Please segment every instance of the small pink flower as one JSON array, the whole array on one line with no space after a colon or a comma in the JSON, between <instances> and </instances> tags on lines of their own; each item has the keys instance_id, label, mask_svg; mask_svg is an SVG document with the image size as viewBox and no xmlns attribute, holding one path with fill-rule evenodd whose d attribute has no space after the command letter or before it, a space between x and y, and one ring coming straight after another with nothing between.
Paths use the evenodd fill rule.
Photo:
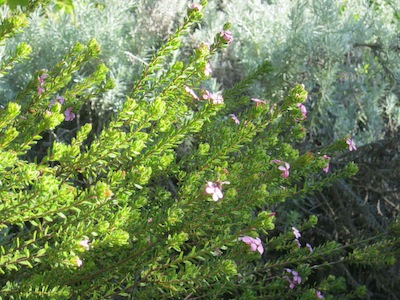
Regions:
<instances>
[{"instance_id":1,"label":"small pink flower","mask_svg":"<svg viewBox=\"0 0 400 300\"><path fill-rule=\"evenodd\" d=\"M79 245L87 250L89 250L90 246L89 248L89 242L91 242L87 239L85 239L79 242Z\"/></svg>"},{"instance_id":2,"label":"small pink flower","mask_svg":"<svg viewBox=\"0 0 400 300\"><path fill-rule=\"evenodd\" d=\"M215 95L215 97L211 100L213 100L213 104L223 104L223 99L222 95Z\"/></svg>"},{"instance_id":3,"label":"small pink flower","mask_svg":"<svg viewBox=\"0 0 400 300\"><path fill-rule=\"evenodd\" d=\"M290 177L289 176L289 174L290 164L285 162L284 165L285 166L279 166L278 169L282 171L281 177L286 178Z\"/></svg>"},{"instance_id":4,"label":"small pink flower","mask_svg":"<svg viewBox=\"0 0 400 300\"><path fill-rule=\"evenodd\" d=\"M75 257L73 260L73 262L77 267L81 267L83 263L81 259L79 257Z\"/></svg>"},{"instance_id":5,"label":"small pink flower","mask_svg":"<svg viewBox=\"0 0 400 300\"><path fill-rule=\"evenodd\" d=\"M296 239L300 238L301 236L301 234L297 228L293 227L292 226L293 234L294 234Z\"/></svg>"},{"instance_id":6,"label":"small pink flower","mask_svg":"<svg viewBox=\"0 0 400 300\"><path fill-rule=\"evenodd\" d=\"M63 97L58 95L56 98L56 99L60 104L64 104L65 100Z\"/></svg>"},{"instance_id":7,"label":"small pink flower","mask_svg":"<svg viewBox=\"0 0 400 300\"><path fill-rule=\"evenodd\" d=\"M308 243L307 242L306 246L312 254L313 250L312 246Z\"/></svg>"},{"instance_id":8,"label":"small pink flower","mask_svg":"<svg viewBox=\"0 0 400 300\"><path fill-rule=\"evenodd\" d=\"M349 138L349 139L346 140L346 143L349 147L349 151L357 150L356 146L353 140Z\"/></svg>"},{"instance_id":9,"label":"small pink flower","mask_svg":"<svg viewBox=\"0 0 400 300\"><path fill-rule=\"evenodd\" d=\"M257 104L255 105L258 106L261 104L266 104L266 101L261 100L257 98L251 98L251 101L253 101Z\"/></svg>"},{"instance_id":10,"label":"small pink flower","mask_svg":"<svg viewBox=\"0 0 400 300\"><path fill-rule=\"evenodd\" d=\"M58 102L62 105L65 101L65 100L62 96L58 96L57 95L56 100L50 100L48 108L50 108L57 102Z\"/></svg>"},{"instance_id":11,"label":"small pink flower","mask_svg":"<svg viewBox=\"0 0 400 300\"><path fill-rule=\"evenodd\" d=\"M263 254L264 250L260 237L259 239L258 237L255 239L249 236L243 236L245 237L240 237L239 236L238 241L242 241L250 246L251 251L253 251L253 252L257 250L260 254Z\"/></svg>"},{"instance_id":12,"label":"small pink flower","mask_svg":"<svg viewBox=\"0 0 400 300\"><path fill-rule=\"evenodd\" d=\"M229 115L235 123L235 124L239 125L240 124L240 120L236 117L237 116L233 114L229 114Z\"/></svg>"},{"instance_id":13,"label":"small pink flower","mask_svg":"<svg viewBox=\"0 0 400 300\"><path fill-rule=\"evenodd\" d=\"M319 300L320 299L324 298L321 292L320 291L316 291L316 296Z\"/></svg>"},{"instance_id":14,"label":"small pink flower","mask_svg":"<svg viewBox=\"0 0 400 300\"><path fill-rule=\"evenodd\" d=\"M184 87L185 91L191 95L194 99L199 100L199 98L195 92L194 91L194 90L189 87L185 85Z\"/></svg>"},{"instance_id":15,"label":"small pink flower","mask_svg":"<svg viewBox=\"0 0 400 300\"><path fill-rule=\"evenodd\" d=\"M223 99L222 95L219 95L208 92L210 91L205 90L203 96L202 96L204 100L211 100L213 104L223 104Z\"/></svg>"},{"instance_id":16,"label":"small pink flower","mask_svg":"<svg viewBox=\"0 0 400 300\"><path fill-rule=\"evenodd\" d=\"M301 283L302 279L298 274L296 271L292 271L293 278L293 282L299 284Z\"/></svg>"},{"instance_id":17,"label":"small pink flower","mask_svg":"<svg viewBox=\"0 0 400 300\"><path fill-rule=\"evenodd\" d=\"M201 6L203 5L193 3L189 5L189 9L199 11L201 11L203 7Z\"/></svg>"},{"instance_id":18,"label":"small pink flower","mask_svg":"<svg viewBox=\"0 0 400 300\"><path fill-rule=\"evenodd\" d=\"M208 100L212 99L213 96L214 95L207 90L204 90L204 92L203 96L202 96L204 100Z\"/></svg>"},{"instance_id":19,"label":"small pink flower","mask_svg":"<svg viewBox=\"0 0 400 300\"><path fill-rule=\"evenodd\" d=\"M150 223L152 223L153 219L152 218L148 218L147 222Z\"/></svg>"},{"instance_id":20,"label":"small pink flower","mask_svg":"<svg viewBox=\"0 0 400 300\"><path fill-rule=\"evenodd\" d=\"M301 249L301 243L300 243L298 238L295 238L294 240L296 243L299 249L300 247Z\"/></svg>"},{"instance_id":21,"label":"small pink flower","mask_svg":"<svg viewBox=\"0 0 400 300\"><path fill-rule=\"evenodd\" d=\"M75 118L75 114L72 111L72 107L68 107L65 111L64 113L65 119L65 121L71 121Z\"/></svg>"},{"instance_id":22,"label":"small pink flower","mask_svg":"<svg viewBox=\"0 0 400 300\"><path fill-rule=\"evenodd\" d=\"M207 63L203 72L206 77L207 75L207 77L211 75L212 71L211 65L208 63Z\"/></svg>"},{"instance_id":23,"label":"small pink flower","mask_svg":"<svg viewBox=\"0 0 400 300\"><path fill-rule=\"evenodd\" d=\"M55 103L55 101L54 100L50 100L48 107L50 109Z\"/></svg>"},{"instance_id":24,"label":"small pink flower","mask_svg":"<svg viewBox=\"0 0 400 300\"><path fill-rule=\"evenodd\" d=\"M302 120L303 118L303 120L307 118L307 110L305 106L301 103L298 103L297 106L301 111L301 112L303 116Z\"/></svg>"},{"instance_id":25,"label":"small pink flower","mask_svg":"<svg viewBox=\"0 0 400 300\"><path fill-rule=\"evenodd\" d=\"M44 91L43 87L44 83L44 79L47 78L47 74L43 73L39 78L38 76L39 85L37 89L39 95L41 95Z\"/></svg>"},{"instance_id":26,"label":"small pink flower","mask_svg":"<svg viewBox=\"0 0 400 300\"><path fill-rule=\"evenodd\" d=\"M223 198L223 194L219 186L218 186L212 182L208 181L207 184L205 191L208 194L212 194L212 197L214 201L218 201L218 200Z\"/></svg>"},{"instance_id":27,"label":"small pink flower","mask_svg":"<svg viewBox=\"0 0 400 300\"><path fill-rule=\"evenodd\" d=\"M297 274L299 273L295 271L288 268L285 268L284 270L289 273L293 275L293 279L291 279L287 276L282 277L288 280L290 289L294 289L296 285L296 284L300 284L302 282L302 278Z\"/></svg>"},{"instance_id":28,"label":"small pink flower","mask_svg":"<svg viewBox=\"0 0 400 300\"><path fill-rule=\"evenodd\" d=\"M282 162L280 160L276 159L270 161L273 162L277 164L281 164Z\"/></svg>"},{"instance_id":29,"label":"small pink flower","mask_svg":"<svg viewBox=\"0 0 400 300\"><path fill-rule=\"evenodd\" d=\"M221 30L220 35L227 43L227 44L231 44L233 40L233 37L230 31L222 31Z\"/></svg>"},{"instance_id":30,"label":"small pink flower","mask_svg":"<svg viewBox=\"0 0 400 300\"><path fill-rule=\"evenodd\" d=\"M326 155L322 155L324 156L322 157L328 161L326 165L323 169L323 170L326 174L329 170L329 165L330 167L329 162L331 159L332 158Z\"/></svg>"}]
</instances>

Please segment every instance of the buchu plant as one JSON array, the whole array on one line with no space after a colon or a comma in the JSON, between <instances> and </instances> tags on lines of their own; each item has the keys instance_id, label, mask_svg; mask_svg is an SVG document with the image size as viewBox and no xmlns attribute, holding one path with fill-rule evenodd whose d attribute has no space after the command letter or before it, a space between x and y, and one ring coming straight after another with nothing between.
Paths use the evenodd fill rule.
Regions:
<instances>
[{"instance_id":1,"label":"buchu plant","mask_svg":"<svg viewBox=\"0 0 400 300\"><path fill-rule=\"evenodd\" d=\"M25 87L0 109L0 299L183 299L309 299L360 298L366 294L363 286L352 289L340 276L319 277L320 272L345 259L361 265L371 263L379 265L393 264L395 241L378 237L341 244L332 241L316 244L303 236L318 223L315 216L291 226L276 224L278 208L288 201L295 201L341 178L354 175L358 168L352 162L333 172L329 167L329 160L343 151L356 151L356 146L349 135L313 152L300 153L293 145L304 138L307 130L303 125L307 93L301 84L294 84L283 99L266 99L259 95L246 96L242 91L272 69L268 61L261 64L243 80L223 92L205 89L201 84L213 73L208 61L235 41L226 23L212 40L199 43L190 55L180 61L173 58L188 30L201 21L207 0L199 4L190 4L181 24L151 59L124 99L122 108L105 124L100 132L94 131L89 118L81 117L79 110L86 103L113 88L113 83L107 76L107 66L98 62L101 47L94 39L86 45L77 43L52 69L38 69ZM2 41L19 30L30 11L6 10L0 29ZM29 55L29 46L23 43L1 61L3 75L15 63ZM70 129L71 141L51 138L60 125ZM89 64L96 66L79 81L72 81L73 75ZM44 156L32 155L33 147L40 142L47 149Z\"/></svg>"}]
</instances>

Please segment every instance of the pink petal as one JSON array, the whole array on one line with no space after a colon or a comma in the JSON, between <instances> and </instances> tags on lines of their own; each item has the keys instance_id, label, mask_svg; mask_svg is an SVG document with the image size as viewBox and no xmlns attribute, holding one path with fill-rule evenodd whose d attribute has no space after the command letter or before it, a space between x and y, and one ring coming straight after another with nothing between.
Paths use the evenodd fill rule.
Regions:
<instances>
[{"instance_id":1,"label":"pink petal","mask_svg":"<svg viewBox=\"0 0 400 300\"><path fill-rule=\"evenodd\" d=\"M221 190L217 187L215 189L215 194L218 196L216 197L223 198L223 194Z\"/></svg>"},{"instance_id":2,"label":"pink petal","mask_svg":"<svg viewBox=\"0 0 400 300\"><path fill-rule=\"evenodd\" d=\"M214 192L214 188L209 186L208 187L207 186L205 190L207 194L213 194Z\"/></svg>"},{"instance_id":3,"label":"pink petal","mask_svg":"<svg viewBox=\"0 0 400 300\"><path fill-rule=\"evenodd\" d=\"M250 244L251 243L253 239L252 238L248 236L243 236L245 237L240 237L238 240L245 242L246 244Z\"/></svg>"}]
</instances>

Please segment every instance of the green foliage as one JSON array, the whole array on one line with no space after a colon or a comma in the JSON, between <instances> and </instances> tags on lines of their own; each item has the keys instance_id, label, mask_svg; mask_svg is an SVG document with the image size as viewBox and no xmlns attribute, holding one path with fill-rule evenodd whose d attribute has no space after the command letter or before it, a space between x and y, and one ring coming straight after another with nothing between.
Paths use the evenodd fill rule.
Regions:
<instances>
[{"instance_id":1,"label":"green foliage","mask_svg":"<svg viewBox=\"0 0 400 300\"><path fill-rule=\"evenodd\" d=\"M219 32L230 28L227 23L217 31L209 46L200 43L185 59L179 60L175 54L183 47L184 36L203 19L203 9L192 6L172 35L149 60L116 114L96 132L89 118L75 119L70 115L95 99L103 97L114 85L107 75L108 69L101 59L100 45L93 38L85 43L76 42L55 64L32 72L27 81L20 83L19 91L0 110L0 252L0 298L5 299L113 299L118 296L142 299L202 298L283 299L315 297L319 290L328 297L361 296L361 289L351 289L340 277L316 278L317 271L327 269L338 261L346 259L363 264L385 246L384 242L366 246L365 240L354 244L355 250L349 255L345 246L333 241L318 244L299 247L293 232L278 222L273 211L285 202L303 197L340 178L353 176L358 169L353 163L327 175L323 170L327 162L323 155L336 156L347 151L346 136L316 152L301 153L293 144L302 141L306 133L300 106L308 96L302 84L293 84L284 97L258 103L252 102L244 89L264 74L272 71L268 63L254 69L251 76L235 85L223 95L209 93L201 86L208 77L205 70L213 56L224 51L231 41ZM35 143L61 127L73 127L72 140L50 139L44 156L33 155ZM317 217L291 225L305 232L317 226ZM26 44L6 61L18 62L28 53ZM289 269L296 270L303 280L290 289ZM256 239L264 251L253 249L241 238ZM229 116L238 108L239 125ZM388 264L395 263L393 258L384 260ZM6 29L2 36L8 37Z\"/></svg>"}]
</instances>

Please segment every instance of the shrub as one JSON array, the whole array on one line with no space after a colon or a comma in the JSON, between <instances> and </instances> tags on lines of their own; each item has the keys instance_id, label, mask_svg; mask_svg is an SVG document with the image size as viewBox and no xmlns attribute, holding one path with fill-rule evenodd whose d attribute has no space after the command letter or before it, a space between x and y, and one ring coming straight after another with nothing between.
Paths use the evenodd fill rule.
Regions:
<instances>
[{"instance_id":1,"label":"shrub","mask_svg":"<svg viewBox=\"0 0 400 300\"><path fill-rule=\"evenodd\" d=\"M316 216L292 226L274 229L275 210L283 201L296 199L321 188L341 177L352 176L358 168L352 163L335 172L325 171L329 162L325 155L333 156L348 149L353 140L346 137L315 152L300 153L291 144L304 138L306 131L302 124L304 117L302 106L308 95L301 83L294 85L281 102L247 97L242 91L271 68L268 63L261 64L247 78L221 94L201 88L201 84L208 75L210 58L232 42L228 23L217 32L211 45L201 44L183 61L170 59L181 46L181 37L203 17L202 6L188 7L185 19L151 59L116 115L96 134L92 132L92 124L78 122L76 113L80 107L95 97L100 97L113 86L107 78L107 66L97 63L101 46L93 39L86 46L77 42L53 68L37 71L19 93L1 109L0 213L1 221L0 295L6 299L78 298L113 299L118 296L144 299L183 298L224 298L263 299L318 298L321 293L327 297L361 297L365 291L361 288L350 290L340 277L318 278L318 271L344 258L360 264L367 264L373 255L380 252L374 263L383 265L394 263L394 254L385 252L394 242L379 239L364 249L367 240L346 245L330 242L319 245L304 244L300 233L317 225ZM69 143L55 139L49 146L45 156L32 158L28 154L37 141L60 125L71 124L75 135ZM21 24L9 22L17 13L9 11L0 32L15 31ZM91 70L78 82L72 82L73 75L89 65ZM9 61L20 59L27 53L16 53ZM355 248L350 255L344 251L349 247Z\"/></svg>"}]
</instances>

